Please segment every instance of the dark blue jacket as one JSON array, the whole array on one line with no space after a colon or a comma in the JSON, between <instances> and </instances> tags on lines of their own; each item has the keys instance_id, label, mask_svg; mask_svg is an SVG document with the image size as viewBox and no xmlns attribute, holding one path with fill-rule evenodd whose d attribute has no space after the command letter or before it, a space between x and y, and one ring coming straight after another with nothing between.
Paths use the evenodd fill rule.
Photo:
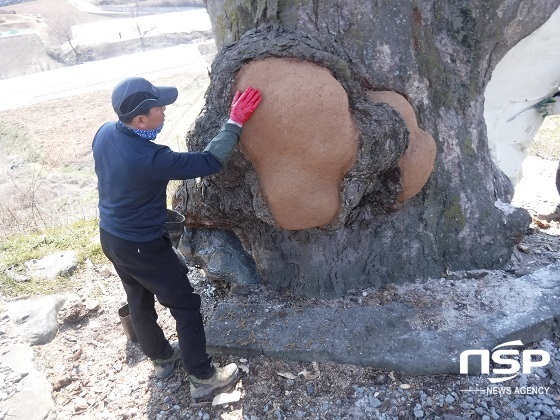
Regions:
<instances>
[{"instance_id":1,"label":"dark blue jacket","mask_svg":"<svg viewBox=\"0 0 560 420\"><path fill-rule=\"evenodd\" d=\"M130 241L144 242L158 238L164 234L163 225L166 220L166 190L169 180L181 180L211 175L223 168L221 162L209 151L181 153L172 151L169 147L144 139L116 122L111 122L103 125L95 135L92 147L98 181L100 227L111 234ZM211 142L222 140L235 145L242 129L232 124L225 124L224 128Z\"/></svg>"}]
</instances>

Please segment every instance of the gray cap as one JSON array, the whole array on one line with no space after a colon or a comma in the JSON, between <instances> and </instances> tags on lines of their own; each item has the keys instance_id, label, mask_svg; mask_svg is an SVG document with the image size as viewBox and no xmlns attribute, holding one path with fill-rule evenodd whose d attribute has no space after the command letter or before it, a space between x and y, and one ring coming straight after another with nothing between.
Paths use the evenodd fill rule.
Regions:
<instances>
[{"instance_id":1,"label":"gray cap","mask_svg":"<svg viewBox=\"0 0 560 420\"><path fill-rule=\"evenodd\" d=\"M128 119L143 114L153 107L166 106L175 102L178 96L178 92L177 88L169 86L155 86L146 79L139 77L132 77L124 80L115 87L112 94L112 106L118 116Z\"/></svg>"}]
</instances>

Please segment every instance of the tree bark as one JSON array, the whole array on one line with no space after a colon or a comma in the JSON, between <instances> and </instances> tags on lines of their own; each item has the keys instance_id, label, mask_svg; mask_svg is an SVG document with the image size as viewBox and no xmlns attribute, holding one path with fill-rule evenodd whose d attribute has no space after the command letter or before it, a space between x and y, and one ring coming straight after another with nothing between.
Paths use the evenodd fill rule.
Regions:
<instances>
[{"instance_id":1,"label":"tree bark","mask_svg":"<svg viewBox=\"0 0 560 420\"><path fill-rule=\"evenodd\" d=\"M189 227L232 230L239 238L246 252L254 259L262 281L271 288L314 297L338 297L351 289L373 287L445 275L446 271L501 268L508 262L514 245L521 241L530 219L526 211L509 206L513 193L512 184L490 159L483 113L485 88L497 63L512 46L543 24L560 4L560 0L464 1L460 0L386 1L284 0L208 0L207 6L219 52L214 61L204 109L187 136L189 150L202 150L227 119L238 72L247 63L271 57L303 60L327 68L348 94L349 106L359 132L357 159L341 184L339 215L329 225L299 230L283 230L274 219L262 194L255 168L240 149L235 152L227 169L216 176L184 182L175 194L174 205L185 214ZM405 97L413 107L420 128L434 137L437 149L433 172L423 190L402 204L396 200L403 187L398 164L409 143L409 132L399 112L387 104L375 104L367 100L367 91L393 91Z\"/></svg>"}]
</instances>

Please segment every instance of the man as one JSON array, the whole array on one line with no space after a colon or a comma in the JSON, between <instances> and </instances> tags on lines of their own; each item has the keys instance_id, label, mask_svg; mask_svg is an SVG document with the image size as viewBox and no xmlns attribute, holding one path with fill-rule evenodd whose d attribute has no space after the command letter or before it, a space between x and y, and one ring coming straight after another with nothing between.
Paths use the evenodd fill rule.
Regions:
<instances>
[{"instance_id":1,"label":"man","mask_svg":"<svg viewBox=\"0 0 560 420\"><path fill-rule=\"evenodd\" d=\"M179 260L172 247L171 239L163 230L166 214L166 189L169 181L200 177L216 173L225 166L239 139L242 125L247 121L260 102L260 92L253 88L235 94L229 120L202 152L176 153L167 147L152 142L163 127L166 106L175 102L179 93L175 87L155 86L143 78L136 77L126 79L117 85L112 94L112 104L119 121L104 124L95 135L92 146L96 173L98 178L100 239L104 253L113 264L126 292L132 323L142 350L153 361L156 378L166 378L173 373L175 363L180 357L189 377L192 399L204 399L235 383L240 374L235 362L220 369L213 366L211 357L206 353L206 340L200 309L202 300L194 291L187 277L188 270ZM154 296L168 308L175 319L179 343L170 344L157 322L157 314L154 307Z\"/></svg>"},{"instance_id":2,"label":"man","mask_svg":"<svg viewBox=\"0 0 560 420\"><path fill-rule=\"evenodd\" d=\"M560 161L559 163L556 174L556 186L559 196L560 194Z\"/></svg>"}]
</instances>

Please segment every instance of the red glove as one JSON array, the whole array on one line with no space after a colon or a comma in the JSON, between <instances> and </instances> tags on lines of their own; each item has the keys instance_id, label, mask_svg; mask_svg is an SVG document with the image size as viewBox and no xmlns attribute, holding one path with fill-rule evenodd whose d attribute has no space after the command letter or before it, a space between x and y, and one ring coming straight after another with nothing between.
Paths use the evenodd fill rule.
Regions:
<instances>
[{"instance_id":1,"label":"red glove","mask_svg":"<svg viewBox=\"0 0 560 420\"><path fill-rule=\"evenodd\" d=\"M243 125L250 117L261 101L261 96L259 90L251 87L248 87L242 94L241 91L237 91L232 102L230 114L230 119L239 125Z\"/></svg>"}]
</instances>

